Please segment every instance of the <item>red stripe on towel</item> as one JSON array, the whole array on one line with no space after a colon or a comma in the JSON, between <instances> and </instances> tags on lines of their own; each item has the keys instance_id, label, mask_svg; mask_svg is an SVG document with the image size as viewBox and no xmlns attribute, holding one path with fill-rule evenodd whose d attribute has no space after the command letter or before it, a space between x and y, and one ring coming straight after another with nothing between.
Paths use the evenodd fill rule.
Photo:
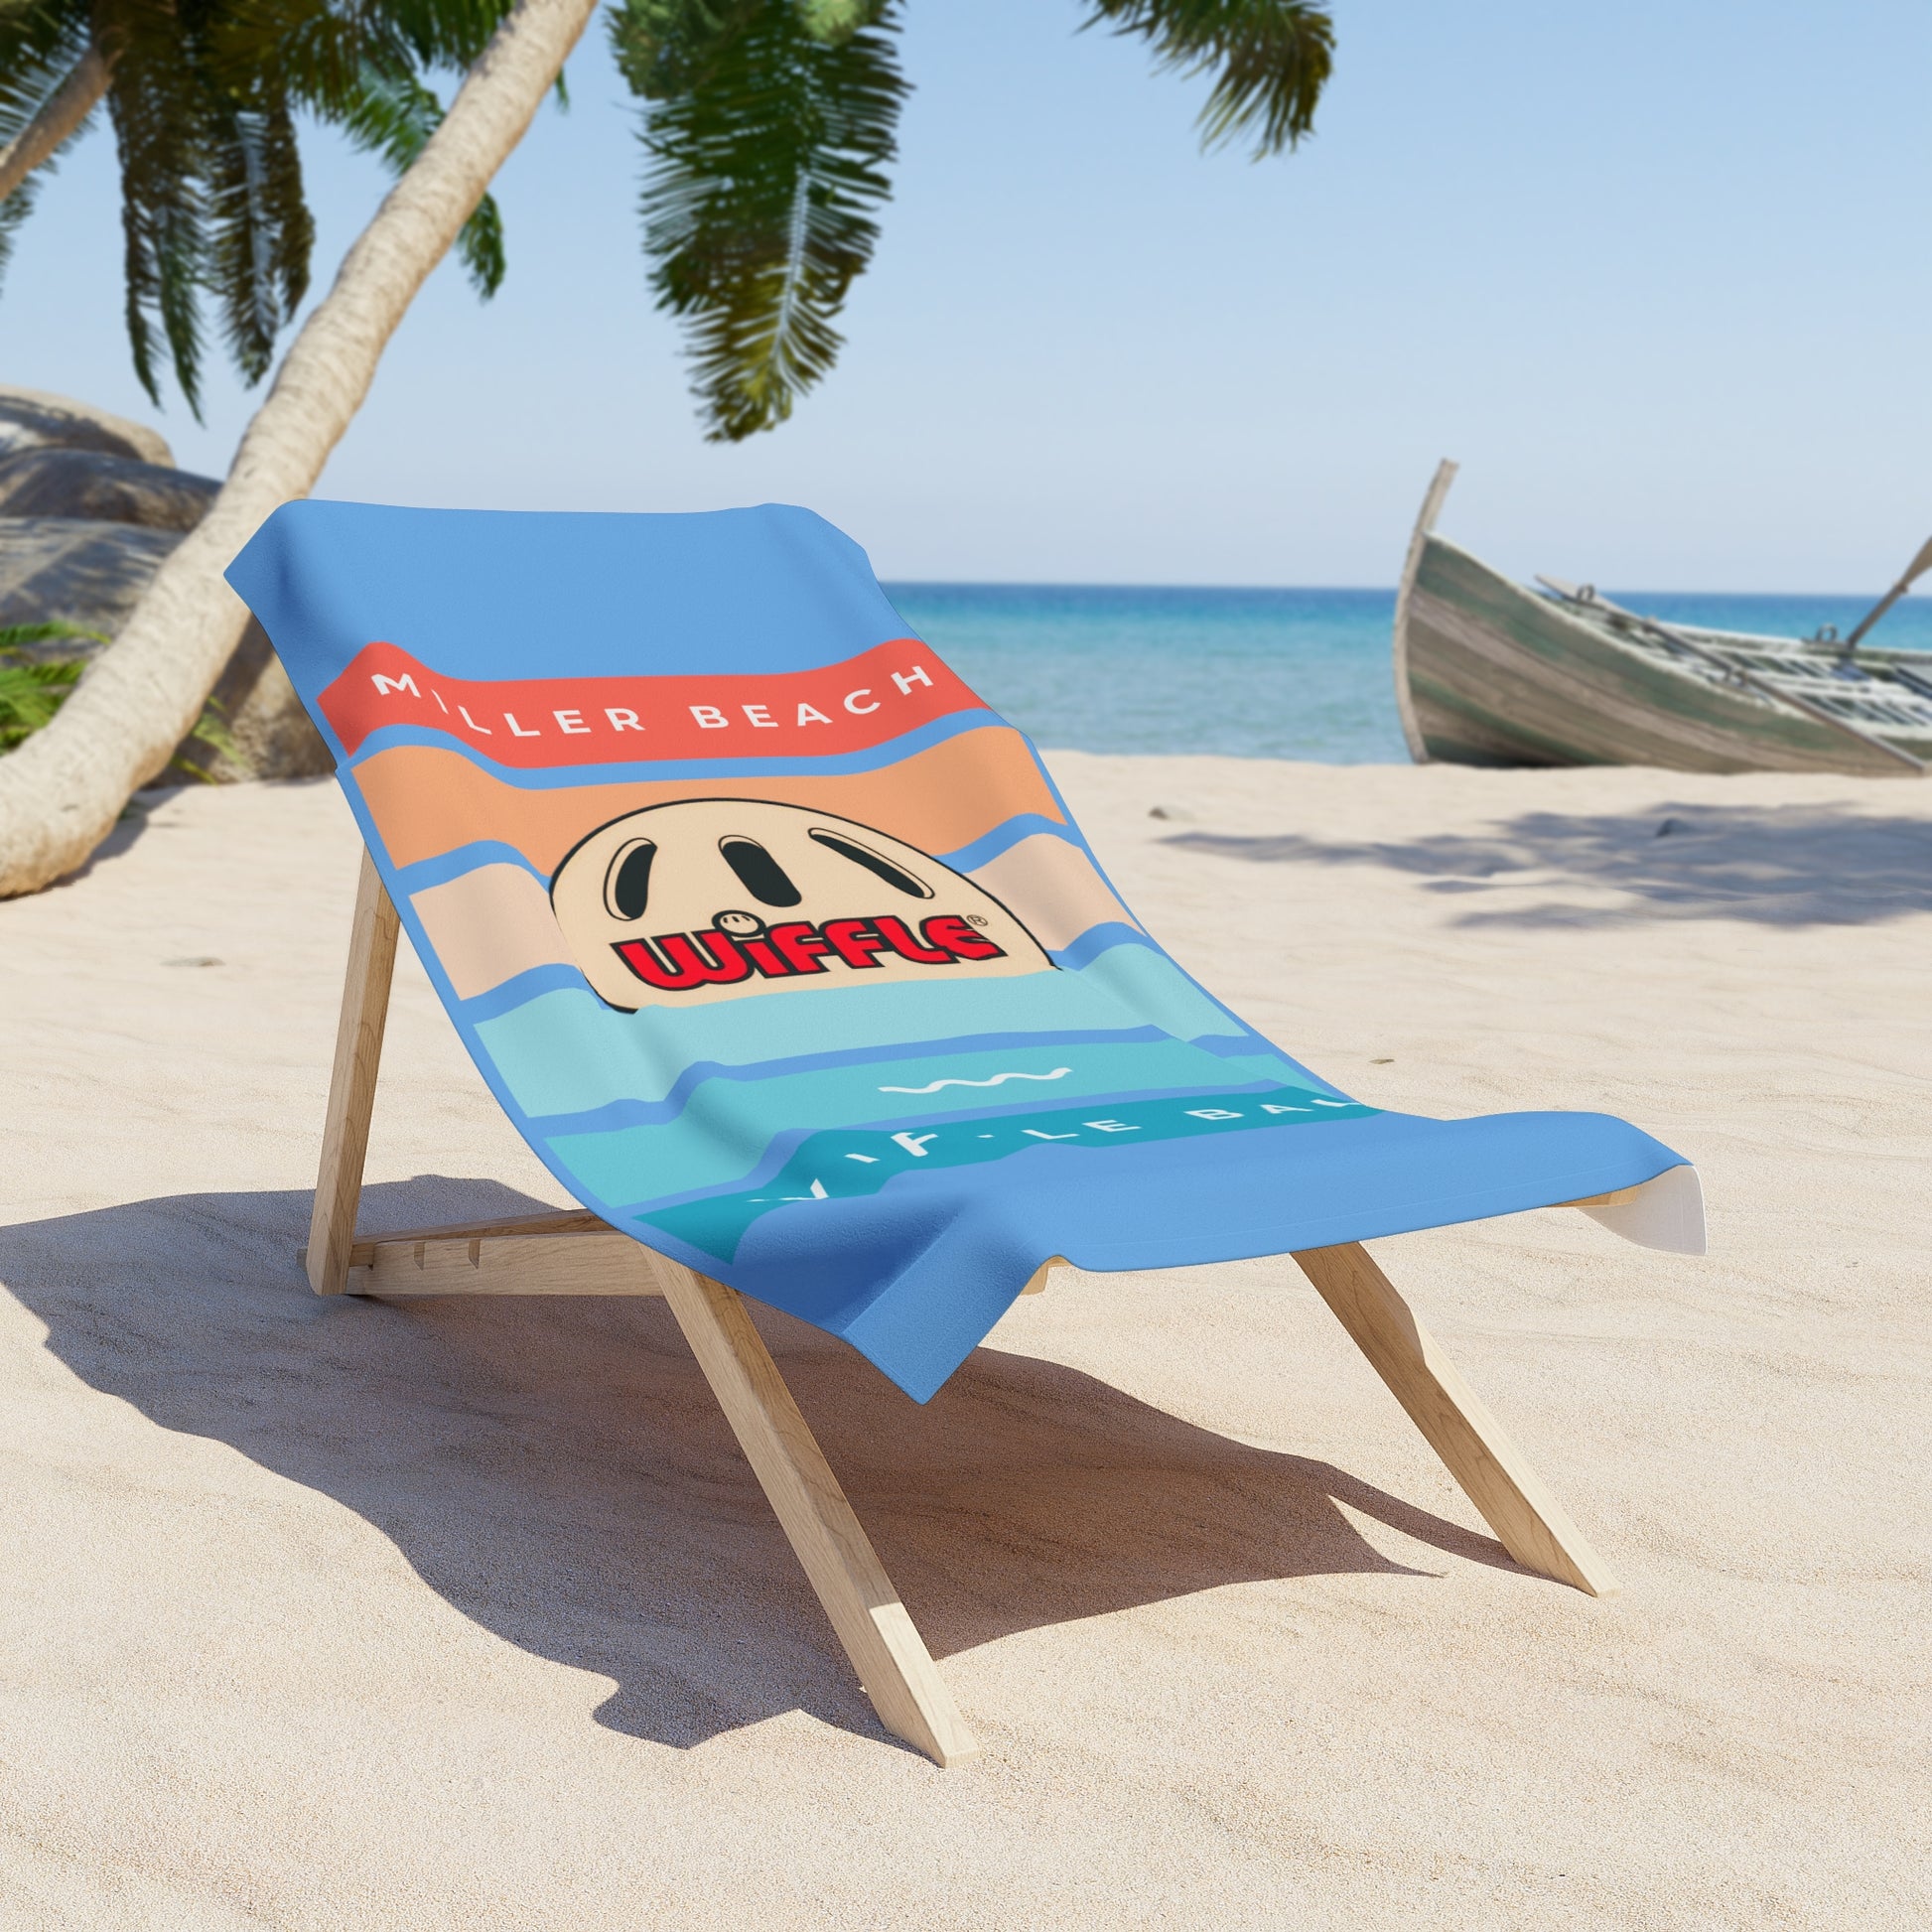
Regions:
<instances>
[{"instance_id":1,"label":"red stripe on towel","mask_svg":"<svg viewBox=\"0 0 1932 1932\"><path fill-rule=\"evenodd\" d=\"M838 755L866 750L955 712L984 708L981 700L917 639L892 640L837 665L787 673L472 681L444 677L392 643L371 641L321 695L320 705L351 757L375 731L398 725L436 731L501 764L529 768L701 759Z\"/></svg>"}]
</instances>

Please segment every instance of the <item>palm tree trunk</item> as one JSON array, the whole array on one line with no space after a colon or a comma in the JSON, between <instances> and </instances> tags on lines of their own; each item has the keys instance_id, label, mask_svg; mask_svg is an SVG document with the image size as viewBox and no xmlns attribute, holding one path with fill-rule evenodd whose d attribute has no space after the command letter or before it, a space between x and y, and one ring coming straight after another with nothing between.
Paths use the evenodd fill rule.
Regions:
<instances>
[{"instance_id":1,"label":"palm tree trunk","mask_svg":"<svg viewBox=\"0 0 1932 1932\"><path fill-rule=\"evenodd\" d=\"M37 891L81 864L111 829L132 792L162 770L195 721L241 634L248 614L220 574L272 509L309 491L371 385L381 352L420 286L449 248L496 171L520 139L590 18L598 0L519 0L465 80L444 121L345 257L329 296L313 311L284 359L269 396L245 431L227 480L204 518L162 565L114 644L101 654L52 722L0 760L0 897Z\"/></svg>"},{"instance_id":2,"label":"palm tree trunk","mask_svg":"<svg viewBox=\"0 0 1932 1932\"><path fill-rule=\"evenodd\" d=\"M110 65L95 45L91 45L17 137L0 151L0 203L4 201L71 136L105 93L110 75Z\"/></svg>"}]
</instances>

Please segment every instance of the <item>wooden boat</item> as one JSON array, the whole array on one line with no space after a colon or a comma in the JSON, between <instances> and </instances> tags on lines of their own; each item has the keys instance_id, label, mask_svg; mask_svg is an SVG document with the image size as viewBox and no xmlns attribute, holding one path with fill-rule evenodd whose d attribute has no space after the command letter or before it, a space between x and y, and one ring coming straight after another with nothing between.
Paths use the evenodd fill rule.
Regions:
<instances>
[{"instance_id":1,"label":"wooden boat","mask_svg":"<svg viewBox=\"0 0 1932 1932\"><path fill-rule=\"evenodd\" d=\"M1700 771L1796 770L1922 776L1932 760L1932 653L1872 648L1863 642L1867 630L1932 563L1929 542L1900 581L1846 639L1760 636L1666 622L1623 610L1591 589L1540 578L1541 592L1520 586L1433 532L1455 466L1447 462L1438 471L1412 538L1396 606L1394 653L1398 705L1413 758L1484 765L1641 764Z\"/></svg>"}]
</instances>

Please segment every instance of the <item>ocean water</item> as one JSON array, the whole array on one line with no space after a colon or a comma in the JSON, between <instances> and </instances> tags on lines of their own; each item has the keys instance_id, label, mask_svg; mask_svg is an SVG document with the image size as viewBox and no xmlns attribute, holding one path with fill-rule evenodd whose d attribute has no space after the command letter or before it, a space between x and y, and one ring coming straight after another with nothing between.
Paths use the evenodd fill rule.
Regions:
<instances>
[{"instance_id":1,"label":"ocean water","mask_svg":"<svg viewBox=\"0 0 1932 1932\"><path fill-rule=\"evenodd\" d=\"M1212 754L1338 762L1407 761L1391 685L1392 590L1244 589L902 583L886 586L900 615L984 697L1043 746L1111 753ZM1802 637L1826 623L1848 631L1872 601L1859 597L1611 592L1614 601L1670 621ZM1932 597L1904 599L1873 634L1872 641L1932 651Z\"/></svg>"}]
</instances>

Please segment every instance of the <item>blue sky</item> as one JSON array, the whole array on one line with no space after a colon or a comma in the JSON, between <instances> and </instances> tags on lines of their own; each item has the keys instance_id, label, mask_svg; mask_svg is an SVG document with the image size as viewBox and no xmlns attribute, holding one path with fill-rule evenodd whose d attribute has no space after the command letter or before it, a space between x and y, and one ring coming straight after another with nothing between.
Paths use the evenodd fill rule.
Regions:
<instances>
[{"instance_id":1,"label":"blue sky","mask_svg":"<svg viewBox=\"0 0 1932 1932\"><path fill-rule=\"evenodd\" d=\"M1113 582L1373 585L1393 582L1416 503L1439 455L1465 466L1442 527L1503 566L1641 588L1861 591L1880 587L1932 527L1932 276L1922 214L1932 160L1932 12L1921 1L1635 0L1611 9L1506 0L1469 8L1338 0L1339 67L1311 144L1280 162L1199 155L1192 124L1204 84L1154 73L1139 44L1077 33L1077 0L910 0L903 51L914 93L879 258L847 309L842 366L781 430L729 450L704 444L685 387L676 331L649 307L636 225L634 117L595 25L571 66L572 109L548 108L499 179L511 272L487 306L446 265L417 301L318 493L398 503L678 510L772 499L810 503L860 538L886 577ZM22 238L0 307L0 379L72 393L151 420L123 344L111 139L103 125L69 154ZM318 137L308 147L322 288L383 187L373 166ZM218 368L202 430L176 400L159 419L185 466L221 473L251 402Z\"/></svg>"}]
</instances>

